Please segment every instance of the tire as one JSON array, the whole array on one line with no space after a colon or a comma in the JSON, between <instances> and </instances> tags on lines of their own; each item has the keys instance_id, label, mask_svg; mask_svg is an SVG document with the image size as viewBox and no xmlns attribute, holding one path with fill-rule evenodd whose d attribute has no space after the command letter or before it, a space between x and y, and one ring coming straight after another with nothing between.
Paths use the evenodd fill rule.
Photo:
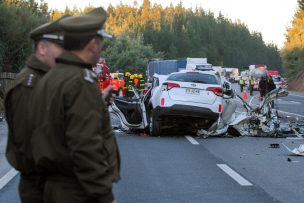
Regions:
<instances>
[{"instance_id":1,"label":"tire","mask_svg":"<svg viewBox=\"0 0 304 203\"><path fill-rule=\"evenodd\" d=\"M160 121L157 120L155 114L154 115L153 111L151 111L150 114L149 128L149 132L151 136L160 136L161 134L161 125Z\"/></svg>"},{"instance_id":2,"label":"tire","mask_svg":"<svg viewBox=\"0 0 304 203\"><path fill-rule=\"evenodd\" d=\"M233 127L228 127L227 132L230 136L234 137L238 137L242 136L240 132Z\"/></svg>"}]
</instances>

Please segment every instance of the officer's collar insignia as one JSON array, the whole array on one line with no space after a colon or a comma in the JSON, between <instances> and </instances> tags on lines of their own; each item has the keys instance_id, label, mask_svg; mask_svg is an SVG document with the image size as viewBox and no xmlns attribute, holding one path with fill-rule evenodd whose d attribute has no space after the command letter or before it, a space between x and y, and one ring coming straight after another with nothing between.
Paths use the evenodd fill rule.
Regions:
<instances>
[{"instance_id":1,"label":"officer's collar insignia","mask_svg":"<svg viewBox=\"0 0 304 203\"><path fill-rule=\"evenodd\" d=\"M97 77L97 75L93 72L87 69L84 69L85 73L84 74L84 79L90 82L90 83L94 83Z\"/></svg>"}]
</instances>

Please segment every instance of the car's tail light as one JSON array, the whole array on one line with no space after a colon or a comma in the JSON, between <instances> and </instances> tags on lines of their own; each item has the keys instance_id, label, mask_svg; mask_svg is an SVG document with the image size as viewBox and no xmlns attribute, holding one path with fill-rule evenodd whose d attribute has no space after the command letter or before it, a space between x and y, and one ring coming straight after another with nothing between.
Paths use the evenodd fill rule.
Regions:
<instances>
[{"instance_id":1,"label":"car's tail light","mask_svg":"<svg viewBox=\"0 0 304 203\"><path fill-rule=\"evenodd\" d=\"M167 91L172 89L173 88L178 88L181 86L179 84L173 83L164 83L162 86L161 90L164 91L166 91L167 89Z\"/></svg>"},{"instance_id":2,"label":"car's tail light","mask_svg":"<svg viewBox=\"0 0 304 203\"><path fill-rule=\"evenodd\" d=\"M218 87L210 87L206 89L209 91L215 92L213 93L218 96L223 96L223 89Z\"/></svg>"},{"instance_id":3,"label":"car's tail light","mask_svg":"<svg viewBox=\"0 0 304 203\"><path fill-rule=\"evenodd\" d=\"M164 106L165 102L165 99L163 98L161 98L161 103L160 101L161 106Z\"/></svg>"},{"instance_id":4,"label":"car's tail light","mask_svg":"<svg viewBox=\"0 0 304 203\"><path fill-rule=\"evenodd\" d=\"M222 113L222 104L219 104L218 107L218 112L221 113Z\"/></svg>"}]
</instances>

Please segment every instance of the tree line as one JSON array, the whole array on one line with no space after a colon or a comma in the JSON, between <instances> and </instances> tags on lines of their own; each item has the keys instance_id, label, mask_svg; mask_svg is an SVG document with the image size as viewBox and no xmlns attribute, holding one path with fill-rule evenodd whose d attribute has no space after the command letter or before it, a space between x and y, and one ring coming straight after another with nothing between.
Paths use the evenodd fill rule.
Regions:
<instances>
[{"instance_id":1,"label":"tree line","mask_svg":"<svg viewBox=\"0 0 304 203\"><path fill-rule=\"evenodd\" d=\"M183 6L182 2L175 6L171 5L167 7L163 7L158 4L152 5L149 0L144 0L141 6L135 0L132 6L121 3L116 6L109 5L107 9L108 15L108 19L105 26L106 30L113 34L113 40L105 41L103 56L106 60L107 64L115 70L138 72L144 72L148 61L153 58L172 59L181 59L189 57L208 57L208 62L218 66L235 67L247 66L251 64L265 64L271 69L276 69L282 71L281 59L278 48L273 44L265 44L260 32L250 32L247 26L243 23L239 21L233 21L225 17L221 13L216 17L211 11L206 11L200 7L193 9L188 9ZM1 70L16 72L20 71L24 63L26 58L31 53L31 43L28 38L29 31L38 25L49 20L54 20L67 13L74 15L79 15L88 11L91 7L80 9L75 6L72 8L66 7L65 11L54 10L50 10L47 4L42 0L38 2L33 0L28 1L24 0L3 0L0 4L0 66Z\"/></svg>"},{"instance_id":2,"label":"tree line","mask_svg":"<svg viewBox=\"0 0 304 203\"><path fill-rule=\"evenodd\" d=\"M298 0L298 8L295 14L292 22L292 26L287 30L286 40L284 46L281 51L283 66L285 67L287 75L290 79L299 79L296 77L302 76L304 71L304 21L303 23L304 15L304 0Z\"/></svg>"}]
</instances>

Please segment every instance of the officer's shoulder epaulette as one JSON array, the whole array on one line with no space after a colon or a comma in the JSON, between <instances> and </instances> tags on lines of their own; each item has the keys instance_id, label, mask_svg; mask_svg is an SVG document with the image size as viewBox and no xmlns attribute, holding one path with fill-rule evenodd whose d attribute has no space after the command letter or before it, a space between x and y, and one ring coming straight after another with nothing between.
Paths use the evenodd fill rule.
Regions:
<instances>
[{"instance_id":1,"label":"officer's shoulder epaulette","mask_svg":"<svg viewBox=\"0 0 304 203\"><path fill-rule=\"evenodd\" d=\"M30 74L26 75L22 83L24 86L29 87L34 87L38 80L37 76L33 73L28 73Z\"/></svg>"},{"instance_id":2,"label":"officer's shoulder epaulette","mask_svg":"<svg viewBox=\"0 0 304 203\"><path fill-rule=\"evenodd\" d=\"M84 69L83 72L83 76L84 80L85 80L91 83L95 83L97 80L97 74L92 71L88 70L89 69Z\"/></svg>"}]
</instances>

